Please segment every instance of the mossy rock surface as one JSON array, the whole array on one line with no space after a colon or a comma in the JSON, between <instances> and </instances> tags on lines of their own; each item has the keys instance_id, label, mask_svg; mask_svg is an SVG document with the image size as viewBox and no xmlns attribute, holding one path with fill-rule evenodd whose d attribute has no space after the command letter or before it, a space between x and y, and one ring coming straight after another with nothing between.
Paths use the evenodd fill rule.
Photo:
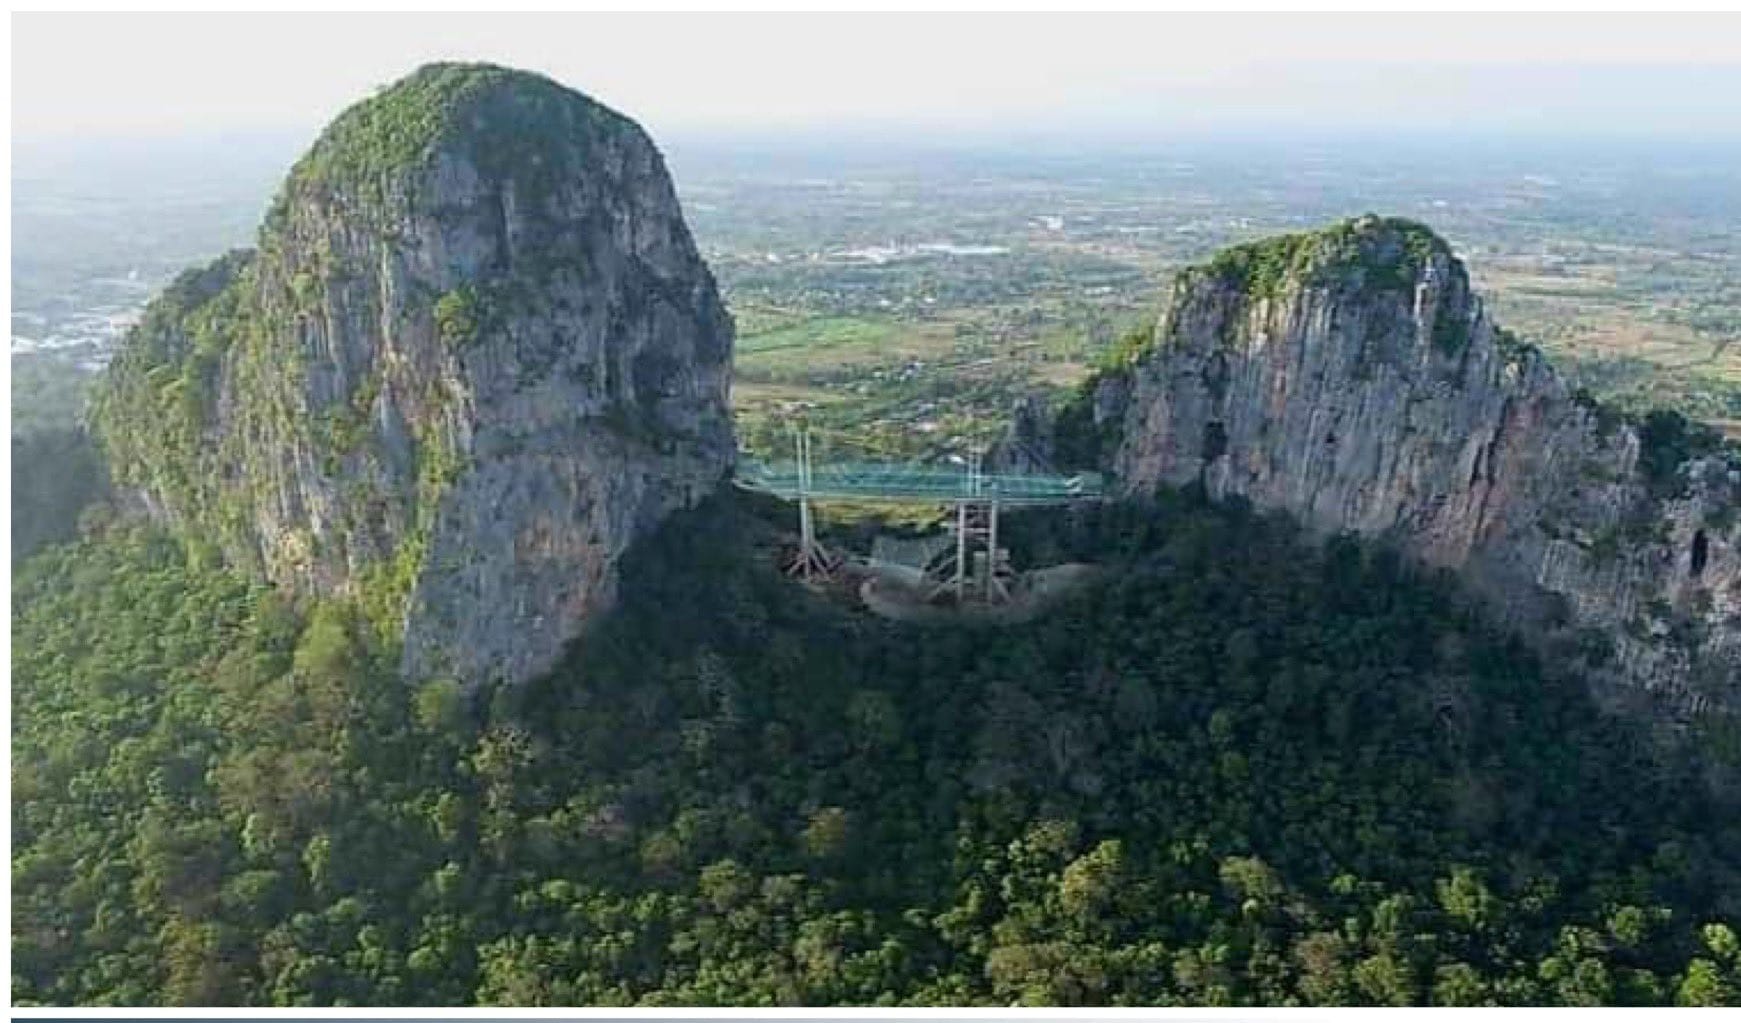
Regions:
<instances>
[{"instance_id":1,"label":"mossy rock surface","mask_svg":"<svg viewBox=\"0 0 1741 1023\"><path fill-rule=\"evenodd\" d=\"M1403 218L1368 215L1340 222L1320 230L1280 235L1224 249L1207 263L1186 271L1187 279L1202 275L1239 288L1255 299L1276 297L1290 281L1310 287L1337 284L1395 290L1411 288L1426 266L1437 257L1459 275L1465 273L1446 242L1425 225Z\"/></svg>"},{"instance_id":2,"label":"mossy rock surface","mask_svg":"<svg viewBox=\"0 0 1741 1023\"><path fill-rule=\"evenodd\" d=\"M310 196L354 196L377 202L384 200L392 184L427 170L444 149L466 158L484 177L550 184L579 171L587 156L576 140L611 132L640 133L634 123L576 91L537 74L480 63L437 63L426 66L345 111L335 119L294 167L268 221L281 222L292 198Z\"/></svg>"}]
</instances>

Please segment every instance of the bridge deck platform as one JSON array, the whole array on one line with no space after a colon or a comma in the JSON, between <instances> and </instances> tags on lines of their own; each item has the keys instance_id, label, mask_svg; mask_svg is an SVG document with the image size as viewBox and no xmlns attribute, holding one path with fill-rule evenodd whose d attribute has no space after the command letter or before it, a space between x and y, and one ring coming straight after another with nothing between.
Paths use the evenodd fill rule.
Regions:
<instances>
[{"instance_id":1,"label":"bridge deck platform","mask_svg":"<svg viewBox=\"0 0 1741 1023\"><path fill-rule=\"evenodd\" d=\"M822 463L811 466L807 485L803 484L797 468L780 470L753 459L739 462L734 479L737 486L789 499L836 500L885 503L935 502L946 503L995 501L1005 506L1058 504L1103 497L1105 484L1098 474L967 473L955 467L863 462Z\"/></svg>"}]
</instances>

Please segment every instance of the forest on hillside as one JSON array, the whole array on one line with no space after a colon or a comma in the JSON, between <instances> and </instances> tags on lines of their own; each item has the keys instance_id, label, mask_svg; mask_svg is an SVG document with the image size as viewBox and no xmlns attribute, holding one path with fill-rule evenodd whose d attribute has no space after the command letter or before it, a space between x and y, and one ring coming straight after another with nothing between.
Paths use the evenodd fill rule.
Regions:
<instances>
[{"instance_id":1,"label":"forest on hillside","mask_svg":"<svg viewBox=\"0 0 1741 1023\"><path fill-rule=\"evenodd\" d=\"M95 510L72 542L51 542L15 568L13 588L13 996L16 1004L733 1004L737 1005L1732 1004L1741 999L1741 841L1731 786L1714 786L1691 748L1598 709L1583 688L1472 612L1450 579L1421 573L1381 547L1306 538L1288 519L1172 493L1090 509L1011 516L1018 561L1099 561L1102 582L1022 629L930 629L882 621L809 593L773 566L781 509L731 493L670 521L626 560L619 607L588 630L556 672L521 689L469 692L440 679L407 686L374 632L343 602L295 606L154 529Z\"/></svg>"}]
</instances>

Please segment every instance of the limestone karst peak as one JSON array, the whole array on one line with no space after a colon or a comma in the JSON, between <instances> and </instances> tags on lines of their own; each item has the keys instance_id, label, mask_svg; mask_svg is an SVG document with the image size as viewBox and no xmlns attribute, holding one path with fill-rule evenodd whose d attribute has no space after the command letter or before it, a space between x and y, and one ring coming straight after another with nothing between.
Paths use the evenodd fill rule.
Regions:
<instances>
[{"instance_id":1,"label":"limestone karst peak","mask_svg":"<svg viewBox=\"0 0 1741 1023\"><path fill-rule=\"evenodd\" d=\"M1117 434L1115 467L1126 487L1138 491L1158 483L1202 486L1213 496L1236 496L1292 512L1318 530L1381 537L1433 565L1455 568L1538 637L1566 625L1603 637L1587 666L1591 677L1668 695L1679 708L1741 703L1741 527L1741 468L1701 434L1627 422L1580 397L1528 346L1489 322L1450 246L1422 224L1371 216L1231 248L1179 276L1151 343L1094 389L1095 408L1059 418Z\"/></svg>"},{"instance_id":2,"label":"limestone karst peak","mask_svg":"<svg viewBox=\"0 0 1741 1023\"><path fill-rule=\"evenodd\" d=\"M262 229L258 254L225 259L158 300L116 358L95 404L95 420L120 483L146 508L291 591L353 601L401 652L407 675L519 680L549 665L586 616L611 601L616 558L642 532L722 479L734 450L727 401L733 331L708 270L696 252L659 152L634 122L545 77L490 65L432 64L343 111L292 169Z\"/></svg>"}]
</instances>

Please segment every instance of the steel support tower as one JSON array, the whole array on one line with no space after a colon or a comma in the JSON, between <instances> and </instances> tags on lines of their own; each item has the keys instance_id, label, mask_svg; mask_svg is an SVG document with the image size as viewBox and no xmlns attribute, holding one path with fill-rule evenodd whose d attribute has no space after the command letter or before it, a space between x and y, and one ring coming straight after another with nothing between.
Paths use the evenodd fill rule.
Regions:
<instances>
[{"instance_id":1,"label":"steel support tower","mask_svg":"<svg viewBox=\"0 0 1741 1023\"><path fill-rule=\"evenodd\" d=\"M807 582L820 582L829 580L841 561L826 549L816 537L811 499L813 480L808 429L801 429L795 432L796 447L797 493L800 515L800 545L796 556L788 567L788 573L796 576Z\"/></svg>"},{"instance_id":2,"label":"steel support tower","mask_svg":"<svg viewBox=\"0 0 1741 1023\"><path fill-rule=\"evenodd\" d=\"M956 555L953 575L943 581L940 590L951 591L958 604L974 600L990 603L1004 602L1010 598L1009 581L1012 575L1008 550L1000 547L998 541L999 498L997 480L987 478L983 470L983 455L977 451L968 456L962 493L957 501L952 529L955 537Z\"/></svg>"}]
</instances>

